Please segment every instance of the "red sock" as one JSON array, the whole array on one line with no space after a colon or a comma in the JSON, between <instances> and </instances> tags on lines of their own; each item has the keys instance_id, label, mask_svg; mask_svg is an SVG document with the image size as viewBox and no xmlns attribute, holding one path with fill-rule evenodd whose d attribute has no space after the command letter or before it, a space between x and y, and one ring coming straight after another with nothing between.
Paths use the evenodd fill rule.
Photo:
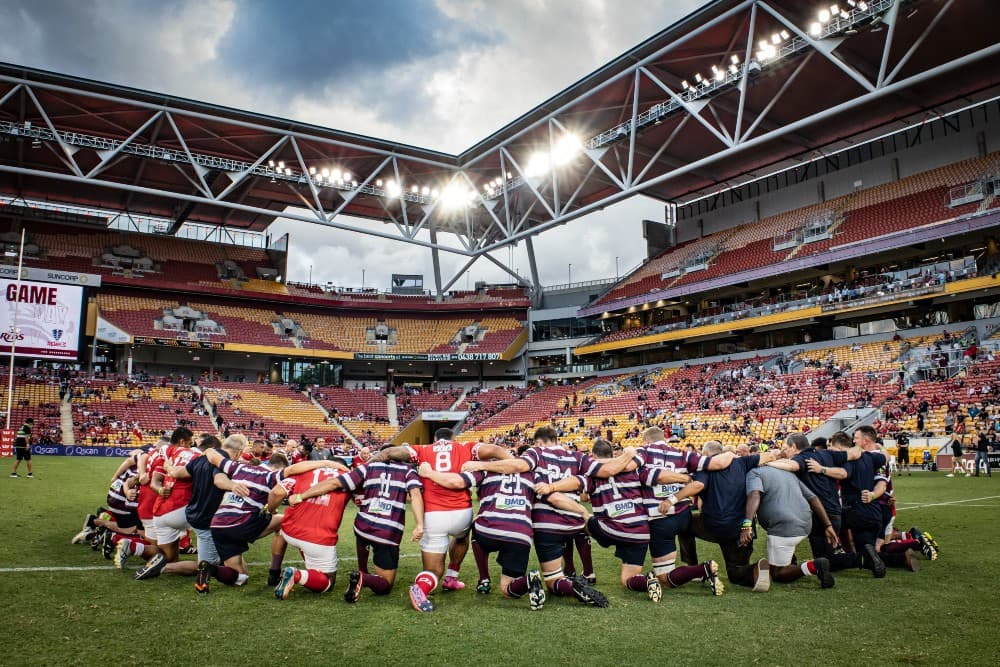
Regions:
<instances>
[{"instance_id":1,"label":"red sock","mask_svg":"<svg viewBox=\"0 0 1000 667\"><path fill-rule=\"evenodd\" d=\"M425 595L429 594L438 586L438 578L434 573L427 571L422 571L417 576L414 583L421 589Z\"/></svg>"},{"instance_id":2,"label":"red sock","mask_svg":"<svg viewBox=\"0 0 1000 667\"><path fill-rule=\"evenodd\" d=\"M705 577L705 567L702 565L678 566L666 576L669 586L675 588L695 580L699 580Z\"/></svg>"},{"instance_id":3,"label":"red sock","mask_svg":"<svg viewBox=\"0 0 1000 667\"><path fill-rule=\"evenodd\" d=\"M179 549L186 549L191 546L190 534L186 534L180 538L178 545Z\"/></svg>"},{"instance_id":4,"label":"red sock","mask_svg":"<svg viewBox=\"0 0 1000 667\"><path fill-rule=\"evenodd\" d=\"M817 568L814 560L810 560L803 563L808 570L808 574L815 575L817 571Z\"/></svg>"},{"instance_id":5,"label":"red sock","mask_svg":"<svg viewBox=\"0 0 1000 667\"><path fill-rule=\"evenodd\" d=\"M572 583L569 578L563 578L556 581L553 587L553 592L558 595L563 596L570 596L574 595L573 590Z\"/></svg>"},{"instance_id":6,"label":"red sock","mask_svg":"<svg viewBox=\"0 0 1000 667\"><path fill-rule=\"evenodd\" d=\"M579 553L580 557L582 570L584 575L594 574L594 569L592 555L592 545L590 536L585 533L579 532L574 538L576 549Z\"/></svg>"},{"instance_id":7,"label":"red sock","mask_svg":"<svg viewBox=\"0 0 1000 667\"><path fill-rule=\"evenodd\" d=\"M488 554L482 548L478 541L472 540L472 549L478 572L479 580L490 579Z\"/></svg>"},{"instance_id":8,"label":"red sock","mask_svg":"<svg viewBox=\"0 0 1000 667\"><path fill-rule=\"evenodd\" d=\"M635 575L629 578L626 583L626 589L634 591L647 591L647 583L645 575L639 574L640 575Z\"/></svg>"},{"instance_id":9,"label":"red sock","mask_svg":"<svg viewBox=\"0 0 1000 667\"><path fill-rule=\"evenodd\" d=\"M392 585L385 579L381 576L364 572L362 575L362 585L365 587L370 589L375 595L383 595L387 594L391 591Z\"/></svg>"},{"instance_id":10,"label":"red sock","mask_svg":"<svg viewBox=\"0 0 1000 667\"><path fill-rule=\"evenodd\" d=\"M121 540L125 539L125 536L121 534L117 533L113 533L111 537L111 543L117 545Z\"/></svg>"},{"instance_id":11,"label":"red sock","mask_svg":"<svg viewBox=\"0 0 1000 667\"><path fill-rule=\"evenodd\" d=\"M215 571L215 578L222 583L226 585L236 585L239 576L239 572L233 568L225 566L218 566Z\"/></svg>"},{"instance_id":12,"label":"red sock","mask_svg":"<svg viewBox=\"0 0 1000 667\"><path fill-rule=\"evenodd\" d=\"M308 590L318 593L326 592L332 586L329 578L326 574L314 569L308 570L298 570L298 579L300 584Z\"/></svg>"},{"instance_id":13,"label":"red sock","mask_svg":"<svg viewBox=\"0 0 1000 667\"><path fill-rule=\"evenodd\" d=\"M902 553L909 549L920 550L920 545L919 541L912 539L901 539L884 544L881 551L885 553Z\"/></svg>"}]
</instances>

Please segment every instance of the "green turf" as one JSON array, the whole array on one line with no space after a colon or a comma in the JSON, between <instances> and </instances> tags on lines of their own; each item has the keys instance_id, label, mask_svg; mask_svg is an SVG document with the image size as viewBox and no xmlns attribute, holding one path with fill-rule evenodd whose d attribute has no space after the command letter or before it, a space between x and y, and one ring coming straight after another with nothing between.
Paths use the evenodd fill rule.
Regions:
<instances>
[{"instance_id":1,"label":"green turf","mask_svg":"<svg viewBox=\"0 0 1000 667\"><path fill-rule=\"evenodd\" d=\"M341 576L333 593L320 596L297 589L282 603L264 585L266 566L252 566L250 584L239 590L214 584L210 595L198 597L189 578L165 577L141 583L116 570L0 573L0 597L7 609L0 647L3 665L111 664L204 665L241 664L472 664L618 665L629 664L911 664L997 665L1000 661L995 625L1000 613L997 594L1000 571L1000 534L994 521L1000 505L1000 478L945 479L941 474L922 473L896 480L902 526L917 524L933 533L943 548L938 562L924 562L920 574L892 569L883 581L861 572L839 573L835 589L822 591L811 577L789 585L775 584L766 595L729 585L723 598L714 598L696 583L665 594L659 606L618 586L618 561L594 545L599 586L611 600L610 610L586 608L571 600L551 597L544 610L530 613L526 601L478 595L472 590L434 595L438 610L422 615L410 609L405 588L420 567L416 545L405 543L396 590L377 599L365 591L359 604L349 606L341 597L354 554L350 512L341 531ZM36 480L0 478L0 504L5 508L0 553L0 568L51 566L103 566L109 563L87 547L68 544L85 513L100 503L117 460L38 457ZM257 544L248 559L259 564L267 559L268 544ZM462 578L472 585L475 570L470 553ZM702 544L702 557L719 557L715 546ZM914 506L976 498L982 500L927 507Z\"/></svg>"}]
</instances>

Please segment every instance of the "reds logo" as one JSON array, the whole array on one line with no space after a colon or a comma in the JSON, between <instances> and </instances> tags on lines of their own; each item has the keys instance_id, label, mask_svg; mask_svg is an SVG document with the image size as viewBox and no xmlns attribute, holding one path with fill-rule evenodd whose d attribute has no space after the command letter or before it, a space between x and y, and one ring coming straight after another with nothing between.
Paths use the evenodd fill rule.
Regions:
<instances>
[{"instance_id":1,"label":"reds logo","mask_svg":"<svg viewBox=\"0 0 1000 667\"><path fill-rule=\"evenodd\" d=\"M52 329L51 332L52 336L54 340L59 341L61 338L64 332L62 329Z\"/></svg>"}]
</instances>

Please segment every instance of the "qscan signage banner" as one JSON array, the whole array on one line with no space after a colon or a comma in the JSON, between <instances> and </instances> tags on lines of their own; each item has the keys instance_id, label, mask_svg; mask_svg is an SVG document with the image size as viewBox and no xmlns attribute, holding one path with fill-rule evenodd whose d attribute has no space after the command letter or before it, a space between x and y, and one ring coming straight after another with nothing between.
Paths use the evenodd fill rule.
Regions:
<instances>
[{"instance_id":1,"label":"qscan signage banner","mask_svg":"<svg viewBox=\"0 0 1000 667\"><path fill-rule=\"evenodd\" d=\"M17 337L15 355L70 361L77 360L81 329L83 287L23 280L19 284L14 280L0 278L0 354L9 356L12 340ZM17 321L15 334L14 327L15 309Z\"/></svg>"},{"instance_id":2,"label":"qscan signage banner","mask_svg":"<svg viewBox=\"0 0 1000 667\"><path fill-rule=\"evenodd\" d=\"M65 445L44 445L36 444L31 446L32 455L77 456L92 456L116 458L125 458L137 447L97 446Z\"/></svg>"}]
</instances>

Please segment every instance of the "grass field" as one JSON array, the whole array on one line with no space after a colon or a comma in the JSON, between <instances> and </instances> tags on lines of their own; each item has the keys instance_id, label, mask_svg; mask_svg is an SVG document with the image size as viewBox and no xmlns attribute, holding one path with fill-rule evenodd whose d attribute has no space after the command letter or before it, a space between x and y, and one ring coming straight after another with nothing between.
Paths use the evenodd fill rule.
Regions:
<instances>
[{"instance_id":1,"label":"grass field","mask_svg":"<svg viewBox=\"0 0 1000 667\"><path fill-rule=\"evenodd\" d=\"M354 556L351 512L341 529L341 572L334 593L315 595L297 588L286 602L277 601L265 583L268 544L258 543L249 554L251 580L242 590L214 584L210 595L198 597L189 578L169 577L138 583L87 547L69 544L84 514L102 502L116 459L37 457L35 480L0 478L0 501L5 508L0 555L0 598L7 609L0 649L4 665L116 664L199 665L248 664L353 665L407 663L425 665L488 663L564 665L681 664L913 664L1000 665L996 626L1000 613L1000 532L996 521L1000 504L1000 478L945 479L942 474L923 473L896 479L900 526L919 525L933 533L943 549L937 562L923 562L919 574L893 569L883 581L858 571L839 573L835 589L821 591L812 577L759 594L730 585L721 599L695 584L666 593L659 606L618 586L618 561L594 545L599 588L608 594L612 607L603 611L551 596L543 611L529 612L527 601L477 595L471 586L461 593L435 594L436 612L420 615L410 608L405 589L420 566L417 545L405 543L396 590L380 599L365 592L359 604L349 606L341 597ZM471 553L462 572L467 585L476 579ZM701 557L719 557L714 545L701 544ZM50 568L22 572L15 568Z\"/></svg>"}]
</instances>

